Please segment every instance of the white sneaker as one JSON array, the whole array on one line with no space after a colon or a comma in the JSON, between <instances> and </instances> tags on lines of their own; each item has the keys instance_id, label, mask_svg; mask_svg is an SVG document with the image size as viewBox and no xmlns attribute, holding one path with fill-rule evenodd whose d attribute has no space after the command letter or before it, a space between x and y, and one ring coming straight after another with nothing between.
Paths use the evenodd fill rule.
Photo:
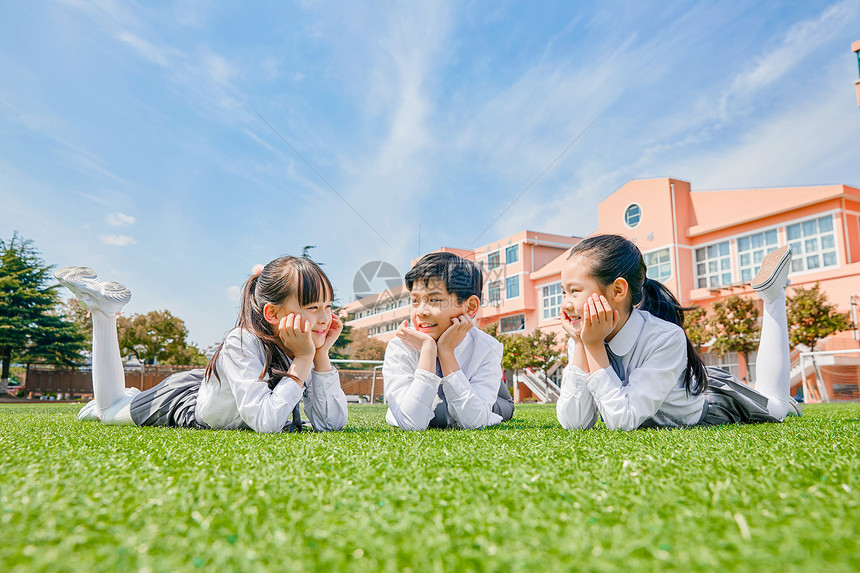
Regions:
<instances>
[{"instance_id":1,"label":"white sneaker","mask_svg":"<svg viewBox=\"0 0 860 573\"><path fill-rule=\"evenodd\" d=\"M95 399L88 402L77 414L77 419L81 421L99 421L100 419L98 413ZM125 389L124 394L127 396L135 396L141 392L137 387L130 387Z\"/></svg>"},{"instance_id":2,"label":"white sneaker","mask_svg":"<svg viewBox=\"0 0 860 573\"><path fill-rule=\"evenodd\" d=\"M116 282L100 279L94 271L87 267L74 266L62 268L55 271L54 275L58 282L70 290L90 311L97 309L109 316L118 315L131 298L131 291L121 284Z\"/></svg>"},{"instance_id":3,"label":"white sneaker","mask_svg":"<svg viewBox=\"0 0 860 573\"><path fill-rule=\"evenodd\" d=\"M764 257L759 271L752 281L751 286L767 304L776 300L784 288L789 284L788 276L792 255L790 246L786 245L769 253Z\"/></svg>"},{"instance_id":4,"label":"white sneaker","mask_svg":"<svg viewBox=\"0 0 860 573\"><path fill-rule=\"evenodd\" d=\"M803 410L803 405L799 403L795 400L793 398L789 398L788 405L790 406L788 411L787 416L792 416L801 417Z\"/></svg>"},{"instance_id":5,"label":"white sneaker","mask_svg":"<svg viewBox=\"0 0 860 573\"><path fill-rule=\"evenodd\" d=\"M96 401L93 399L86 404L77 414L77 419L81 421L99 421L96 405Z\"/></svg>"}]
</instances>

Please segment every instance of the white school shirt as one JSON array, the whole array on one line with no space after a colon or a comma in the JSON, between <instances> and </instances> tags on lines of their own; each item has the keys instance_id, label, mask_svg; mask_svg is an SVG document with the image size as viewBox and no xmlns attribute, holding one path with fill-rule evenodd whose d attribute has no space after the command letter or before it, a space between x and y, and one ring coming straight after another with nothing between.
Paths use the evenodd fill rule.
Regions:
<instances>
[{"instance_id":1,"label":"white school shirt","mask_svg":"<svg viewBox=\"0 0 860 573\"><path fill-rule=\"evenodd\" d=\"M300 400L304 399L304 411L315 430L340 430L345 426L347 419L346 397L340 385L339 376L336 370L320 373L311 369L305 382L304 390L293 380L285 377L271 391L268 386L268 377L259 378L265 363L262 341L250 332L237 327L230 331L225 339L216 364L216 370L208 380L203 381L198 395L195 412L197 417L212 429L232 429L249 428L260 433L278 433L292 420L292 412Z\"/></svg>"},{"instance_id":2,"label":"white school shirt","mask_svg":"<svg viewBox=\"0 0 860 573\"><path fill-rule=\"evenodd\" d=\"M688 396L682 382L687 362L686 337L682 328L638 309L633 309L629 319L608 344L609 349L621 360L624 377L623 382L611 366L593 373L587 373L572 364L575 344L571 337L568 344L570 364L564 369L560 395L557 405L557 418L563 427L569 429L593 427L599 413L608 428L629 430L638 428L647 420L652 424L663 427L675 427L693 425L700 421L705 407L705 395Z\"/></svg>"},{"instance_id":3,"label":"white school shirt","mask_svg":"<svg viewBox=\"0 0 860 573\"><path fill-rule=\"evenodd\" d=\"M460 369L442 378L431 372L418 368L420 352L396 337L389 341L384 355L383 374L385 396L389 406L386 416L387 423L408 430L426 430L434 416L434 410L440 399L437 392L441 382L448 406L448 411L458 428L476 429L501 423L502 417L491 410L497 399L502 377L502 344L493 337L476 328L472 328L453 351Z\"/></svg>"}]
</instances>

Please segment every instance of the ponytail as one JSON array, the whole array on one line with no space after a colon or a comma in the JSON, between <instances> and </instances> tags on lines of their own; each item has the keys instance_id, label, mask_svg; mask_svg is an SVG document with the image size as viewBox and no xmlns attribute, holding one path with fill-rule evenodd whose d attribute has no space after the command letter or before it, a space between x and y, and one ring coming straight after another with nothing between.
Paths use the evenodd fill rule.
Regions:
<instances>
[{"instance_id":1,"label":"ponytail","mask_svg":"<svg viewBox=\"0 0 860 573\"><path fill-rule=\"evenodd\" d=\"M640 292L638 304L634 301L634 305L641 310L646 311L656 317L684 328L684 313L693 308L681 306L673 294L662 283L646 277ZM687 364L684 374L684 387L689 394L696 395L701 394L708 386L707 372L703 362L685 333L687 352Z\"/></svg>"},{"instance_id":2,"label":"ponytail","mask_svg":"<svg viewBox=\"0 0 860 573\"><path fill-rule=\"evenodd\" d=\"M661 319L677 325L683 329L684 313L692 308L681 306L677 299L664 285L647 277L647 267L640 251L631 241L618 235L594 235L581 241L572 248L568 257L580 256L587 257L591 263L591 275L604 288L618 278L624 278L628 285L632 305ZM707 372L704 365L684 331L687 348L687 363L684 375L684 387L690 395L699 395L708 388Z\"/></svg>"}]
</instances>

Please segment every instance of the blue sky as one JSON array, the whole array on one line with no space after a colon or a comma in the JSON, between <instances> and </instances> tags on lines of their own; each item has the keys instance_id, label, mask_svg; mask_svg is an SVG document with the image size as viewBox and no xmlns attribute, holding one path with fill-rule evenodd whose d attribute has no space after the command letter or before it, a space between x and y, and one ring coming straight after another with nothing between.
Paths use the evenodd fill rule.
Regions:
<instances>
[{"instance_id":1,"label":"blue sky","mask_svg":"<svg viewBox=\"0 0 860 573\"><path fill-rule=\"evenodd\" d=\"M630 179L669 176L691 181L694 190L842 183L860 187L860 113L853 95L858 63L849 45L860 38L860 2L612 2L212 2L10 1L0 5L0 237L7 239L16 231L34 241L50 265L87 265L134 290L128 313L167 309L187 321L192 341L204 348L218 341L236 320L237 290L255 264L314 245L313 258L324 263L342 304L352 299L352 279L363 262L385 259L404 272L421 250L445 246L472 248L524 229L583 236L596 229L597 203ZM506 211L517 196L575 139L568 151ZM274 129L326 180L321 180Z\"/></svg>"}]
</instances>

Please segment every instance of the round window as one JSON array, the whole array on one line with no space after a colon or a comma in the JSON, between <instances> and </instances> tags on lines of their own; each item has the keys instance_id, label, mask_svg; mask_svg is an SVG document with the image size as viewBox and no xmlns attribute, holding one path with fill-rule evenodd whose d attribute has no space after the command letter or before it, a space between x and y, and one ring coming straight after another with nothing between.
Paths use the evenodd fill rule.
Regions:
<instances>
[{"instance_id":1,"label":"round window","mask_svg":"<svg viewBox=\"0 0 860 573\"><path fill-rule=\"evenodd\" d=\"M625 223L628 227L632 228L636 227L639 223L641 218L641 207L637 204L631 204L626 210L624 215L624 219Z\"/></svg>"}]
</instances>

